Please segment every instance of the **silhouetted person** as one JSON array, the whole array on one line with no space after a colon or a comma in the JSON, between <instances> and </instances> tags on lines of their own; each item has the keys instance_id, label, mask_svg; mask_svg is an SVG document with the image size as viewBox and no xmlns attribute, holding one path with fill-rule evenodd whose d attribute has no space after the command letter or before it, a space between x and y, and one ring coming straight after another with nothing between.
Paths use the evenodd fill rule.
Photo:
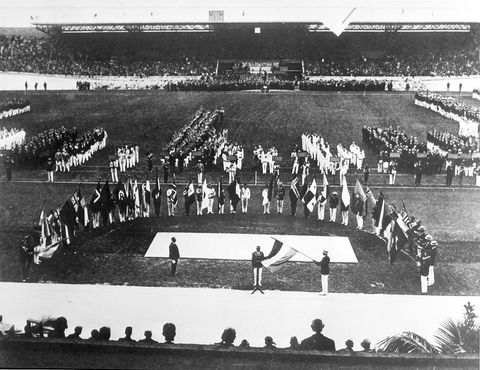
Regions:
<instances>
[{"instance_id":1,"label":"silhouetted person","mask_svg":"<svg viewBox=\"0 0 480 370\"><path fill-rule=\"evenodd\" d=\"M99 331L97 329L93 329L91 332L91 335L89 339L88 337L88 341L93 342L99 341Z\"/></svg>"},{"instance_id":2,"label":"silhouetted person","mask_svg":"<svg viewBox=\"0 0 480 370\"><path fill-rule=\"evenodd\" d=\"M176 244L176 238L172 236L171 241L171 242L169 246L169 258L171 262L171 271L170 276L175 276L179 258L180 258L178 246Z\"/></svg>"},{"instance_id":3,"label":"silhouetted person","mask_svg":"<svg viewBox=\"0 0 480 370\"><path fill-rule=\"evenodd\" d=\"M172 344L176 335L176 326L172 323L167 323L163 325L162 335L163 335L165 339L165 343L170 344Z\"/></svg>"},{"instance_id":4,"label":"silhouetted person","mask_svg":"<svg viewBox=\"0 0 480 370\"><path fill-rule=\"evenodd\" d=\"M82 326L76 326L74 329L74 333L71 334L67 336L67 339L72 339L81 340L82 338L80 336L82 332Z\"/></svg>"},{"instance_id":5,"label":"silhouetted person","mask_svg":"<svg viewBox=\"0 0 480 370\"><path fill-rule=\"evenodd\" d=\"M321 333L324 327L322 320L316 319L312 321L311 327L315 334L308 338L304 339L301 343L301 348L309 350L330 351L335 351L335 344L333 340L326 337Z\"/></svg>"},{"instance_id":6,"label":"silhouetted person","mask_svg":"<svg viewBox=\"0 0 480 370\"><path fill-rule=\"evenodd\" d=\"M126 342L130 343L132 342L136 342L135 340L131 338L133 330L132 327L128 326L125 329L125 337L121 338L119 338L118 342Z\"/></svg>"},{"instance_id":7,"label":"silhouetted person","mask_svg":"<svg viewBox=\"0 0 480 370\"><path fill-rule=\"evenodd\" d=\"M30 325L26 324L24 328L24 332L23 337L26 338L33 338L33 334ZM1 332L0 331L0 337L4 335Z\"/></svg>"},{"instance_id":8,"label":"silhouetted person","mask_svg":"<svg viewBox=\"0 0 480 370\"><path fill-rule=\"evenodd\" d=\"M240 344L239 347L240 348L250 348L250 346L249 342L245 339L243 339Z\"/></svg>"},{"instance_id":9,"label":"silhouetted person","mask_svg":"<svg viewBox=\"0 0 480 370\"><path fill-rule=\"evenodd\" d=\"M48 337L51 338L65 338L65 331L68 327L67 323L67 319L64 317L60 317L53 321L53 326L54 330L53 331L49 333Z\"/></svg>"},{"instance_id":10,"label":"silhouetted person","mask_svg":"<svg viewBox=\"0 0 480 370\"><path fill-rule=\"evenodd\" d=\"M371 347L370 349L371 344L370 340L366 339L365 339L361 342L361 346L363 349L362 353L363 352L372 352Z\"/></svg>"},{"instance_id":11,"label":"silhouetted person","mask_svg":"<svg viewBox=\"0 0 480 370\"><path fill-rule=\"evenodd\" d=\"M265 344L264 348L269 349L277 349L276 344L271 336L266 336L264 342L265 340Z\"/></svg>"},{"instance_id":12,"label":"silhouetted person","mask_svg":"<svg viewBox=\"0 0 480 370\"><path fill-rule=\"evenodd\" d=\"M353 345L354 345L353 341L350 339L349 339L345 341L345 343L346 347L336 352L341 353L351 353L349 354L356 352L353 349Z\"/></svg>"},{"instance_id":13,"label":"silhouetted person","mask_svg":"<svg viewBox=\"0 0 480 370\"><path fill-rule=\"evenodd\" d=\"M103 326L105 327L101 327L99 331L99 340L104 341L108 341L110 340L111 332L110 328Z\"/></svg>"},{"instance_id":14,"label":"silhouetted person","mask_svg":"<svg viewBox=\"0 0 480 370\"><path fill-rule=\"evenodd\" d=\"M290 347L288 348L293 349L299 349L300 345L296 336L292 336L294 337L291 337L290 342Z\"/></svg>"},{"instance_id":15,"label":"silhouetted person","mask_svg":"<svg viewBox=\"0 0 480 370\"><path fill-rule=\"evenodd\" d=\"M145 338L140 340L139 339L139 343L148 344L154 344L158 343L158 342L152 339L152 332L148 330L144 332L144 334Z\"/></svg>"},{"instance_id":16,"label":"silhouetted person","mask_svg":"<svg viewBox=\"0 0 480 370\"><path fill-rule=\"evenodd\" d=\"M451 166L448 166L446 169L446 186L451 186L454 174L454 172Z\"/></svg>"},{"instance_id":17,"label":"silhouetted person","mask_svg":"<svg viewBox=\"0 0 480 370\"><path fill-rule=\"evenodd\" d=\"M221 337L221 342L216 344L226 347L230 347L235 345L233 343L236 337L236 333L235 329L231 328L228 328L224 330Z\"/></svg>"}]
</instances>

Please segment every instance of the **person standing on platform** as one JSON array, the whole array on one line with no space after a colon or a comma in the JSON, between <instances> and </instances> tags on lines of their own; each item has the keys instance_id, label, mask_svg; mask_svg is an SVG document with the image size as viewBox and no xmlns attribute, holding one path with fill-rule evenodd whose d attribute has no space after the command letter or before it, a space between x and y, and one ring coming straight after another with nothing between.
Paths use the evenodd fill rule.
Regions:
<instances>
[{"instance_id":1,"label":"person standing on platform","mask_svg":"<svg viewBox=\"0 0 480 370\"><path fill-rule=\"evenodd\" d=\"M276 196L277 202L277 214L280 214L280 216L283 212L284 200L285 194L285 190L283 186L282 182L279 182Z\"/></svg>"},{"instance_id":2,"label":"person standing on platform","mask_svg":"<svg viewBox=\"0 0 480 370\"><path fill-rule=\"evenodd\" d=\"M248 206L249 200L251 196L250 190L245 182L242 186L241 191L241 199L242 209L242 213L247 213L248 211Z\"/></svg>"},{"instance_id":3,"label":"person standing on platform","mask_svg":"<svg viewBox=\"0 0 480 370\"><path fill-rule=\"evenodd\" d=\"M420 262L420 268L419 266L420 271L421 287L421 293L423 294L427 294L428 292L428 280L430 269L431 261L431 257L427 255L423 256Z\"/></svg>"},{"instance_id":4,"label":"person standing on platform","mask_svg":"<svg viewBox=\"0 0 480 370\"><path fill-rule=\"evenodd\" d=\"M175 276L178 263L180 256L178 247L176 243L176 238L172 236L171 241L171 242L169 246L169 257L171 264L171 271L170 276Z\"/></svg>"},{"instance_id":5,"label":"person standing on platform","mask_svg":"<svg viewBox=\"0 0 480 370\"><path fill-rule=\"evenodd\" d=\"M254 287L261 286L262 284L262 274L263 268L262 261L265 259L264 254L261 250L260 246L257 246L255 251L252 253L252 257L251 261L254 274Z\"/></svg>"},{"instance_id":6,"label":"person standing on platform","mask_svg":"<svg viewBox=\"0 0 480 370\"><path fill-rule=\"evenodd\" d=\"M329 201L330 215L330 222L334 222L336 221L336 217L337 209L339 201L338 194L337 192L333 192L331 196Z\"/></svg>"},{"instance_id":7,"label":"person standing on platform","mask_svg":"<svg viewBox=\"0 0 480 370\"><path fill-rule=\"evenodd\" d=\"M269 191L269 185L268 182L262 192L262 200L263 210L263 214L270 214L270 209L269 211L270 206Z\"/></svg>"},{"instance_id":8,"label":"person standing on platform","mask_svg":"<svg viewBox=\"0 0 480 370\"><path fill-rule=\"evenodd\" d=\"M31 235L29 235L23 240L19 250L19 258L21 266L22 272L22 281L26 281L28 278L31 266L34 260L34 243L33 239Z\"/></svg>"},{"instance_id":9,"label":"person standing on platform","mask_svg":"<svg viewBox=\"0 0 480 370\"><path fill-rule=\"evenodd\" d=\"M420 162L417 162L415 165L415 187L416 187L420 186L422 175L423 170Z\"/></svg>"},{"instance_id":10,"label":"person standing on platform","mask_svg":"<svg viewBox=\"0 0 480 370\"><path fill-rule=\"evenodd\" d=\"M195 191L195 198L197 211L197 215L202 215L202 207L201 202L202 204L203 195L201 186L197 186L196 190Z\"/></svg>"},{"instance_id":11,"label":"person standing on platform","mask_svg":"<svg viewBox=\"0 0 480 370\"><path fill-rule=\"evenodd\" d=\"M324 249L323 253L323 257L321 261L320 262L316 261L313 262L317 265L320 266L321 277L322 289L321 295L327 295L328 293L328 281L330 269L329 270L330 259L328 256L328 251Z\"/></svg>"},{"instance_id":12,"label":"person standing on platform","mask_svg":"<svg viewBox=\"0 0 480 370\"><path fill-rule=\"evenodd\" d=\"M177 195L177 193L174 185L170 185L170 186L166 193L167 199L167 204L168 216L174 216L176 203Z\"/></svg>"},{"instance_id":13,"label":"person standing on platform","mask_svg":"<svg viewBox=\"0 0 480 370\"><path fill-rule=\"evenodd\" d=\"M48 182L54 182L53 174L54 172L54 163L52 159L52 158L49 157L46 163L46 167L47 175Z\"/></svg>"}]
</instances>

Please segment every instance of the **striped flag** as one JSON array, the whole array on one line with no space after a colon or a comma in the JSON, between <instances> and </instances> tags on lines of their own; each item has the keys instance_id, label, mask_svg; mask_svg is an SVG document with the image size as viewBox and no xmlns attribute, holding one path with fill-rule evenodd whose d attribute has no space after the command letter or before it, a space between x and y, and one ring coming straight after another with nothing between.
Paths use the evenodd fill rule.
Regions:
<instances>
[{"instance_id":1,"label":"striped flag","mask_svg":"<svg viewBox=\"0 0 480 370\"><path fill-rule=\"evenodd\" d=\"M50 225L49 224L46 216L45 209L45 201L44 201L41 212L39 220L39 226L41 226L41 231L40 242L43 247L46 247L48 241L47 241L51 235Z\"/></svg>"},{"instance_id":2,"label":"striped flag","mask_svg":"<svg viewBox=\"0 0 480 370\"><path fill-rule=\"evenodd\" d=\"M300 196L298 185L298 177L296 177L292 180L291 185L289 193L290 191L290 198L295 197L297 200Z\"/></svg>"},{"instance_id":3,"label":"striped flag","mask_svg":"<svg viewBox=\"0 0 480 370\"><path fill-rule=\"evenodd\" d=\"M262 265L267 268L272 269L276 268L290 260L294 256L299 252L295 249L287 246L280 241L274 238L274 243L272 249L267 257L262 261Z\"/></svg>"},{"instance_id":4,"label":"striped flag","mask_svg":"<svg viewBox=\"0 0 480 370\"><path fill-rule=\"evenodd\" d=\"M317 191L317 187L315 178L314 178L310 186L302 199L302 202L306 205L310 212L312 212L315 205L317 201L316 195Z\"/></svg>"}]
</instances>

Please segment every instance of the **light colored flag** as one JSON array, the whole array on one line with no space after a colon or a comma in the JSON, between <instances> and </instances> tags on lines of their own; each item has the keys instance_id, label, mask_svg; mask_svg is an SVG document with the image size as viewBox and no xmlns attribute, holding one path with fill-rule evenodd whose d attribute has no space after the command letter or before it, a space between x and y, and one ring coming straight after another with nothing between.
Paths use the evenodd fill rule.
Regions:
<instances>
[{"instance_id":1,"label":"light colored flag","mask_svg":"<svg viewBox=\"0 0 480 370\"><path fill-rule=\"evenodd\" d=\"M208 208L208 198L209 190L208 188L206 179L203 180L202 189L202 200L201 205L202 211Z\"/></svg>"},{"instance_id":2,"label":"light colored flag","mask_svg":"<svg viewBox=\"0 0 480 370\"><path fill-rule=\"evenodd\" d=\"M362 200L364 203L367 198L367 195L366 195L360 182L357 177L354 189L354 193L355 195L359 195L361 200Z\"/></svg>"},{"instance_id":3,"label":"light colored flag","mask_svg":"<svg viewBox=\"0 0 480 370\"><path fill-rule=\"evenodd\" d=\"M342 209L345 209L349 207L350 205L350 192L349 194L346 178L344 175L342 186L341 201L343 205Z\"/></svg>"}]
</instances>

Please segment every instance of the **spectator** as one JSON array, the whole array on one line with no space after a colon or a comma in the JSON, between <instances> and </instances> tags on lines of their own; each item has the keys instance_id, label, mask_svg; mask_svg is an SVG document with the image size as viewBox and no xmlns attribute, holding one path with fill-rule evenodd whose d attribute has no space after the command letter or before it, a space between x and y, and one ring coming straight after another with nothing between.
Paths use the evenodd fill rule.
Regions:
<instances>
[{"instance_id":1,"label":"spectator","mask_svg":"<svg viewBox=\"0 0 480 370\"><path fill-rule=\"evenodd\" d=\"M144 332L144 334L145 338L140 340L139 339L139 343L146 344L157 344L158 342L152 339L152 332L148 330Z\"/></svg>"},{"instance_id":2,"label":"spectator","mask_svg":"<svg viewBox=\"0 0 480 370\"><path fill-rule=\"evenodd\" d=\"M356 352L353 349L353 345L354 345L353 341L350 339L349 339L345 341L345 343L346 347L336 352L340 353L344 353L353 354Z\"/></svg>"},{"instance_id":3,"label":"spectator","mask_svg":"<svg viewBox=\"0 0 480 370\"><path fill-rule=\"evenodd\" d=\"M102 327L101 327L99 331L99 337L98 337L100 341L109 341L111 336L111 331L109 327L104 327L106 326Z\"/></svg>"},{"instance_id":4,"label":"spectator","mask_svg":"<svg viewBox=\"0 0 480 370\"><path fill-rule=\"evenodd\" d=\"M136 342L135 340L131 338L133 330L131 326L127 326L125 329L125 337L121 338L118 339L119 342L123 342L132 343Z\"/></svg>"},{"instance_id":5,"label":"spectator","mask_svg":"<svg viewBox=\"0 0 480 370\"><path fill-rule=\"evenodd\" d=\"M97 329L93 329L91 332L91 334L90 338L87 339L87 341L92 342L96 342L100 340L100 335L98 330Z\"/></svg>"},{"instance_id":6,"label":"spectator","mask_svg":"<svg viewBox=\"0 0 480 370\"><path fill-rule=\"evenodd\" d=\"M176 336L176 326L172 323L165 323L163 327L162 333L165 339L165 343L169 344L173 344L175 336Z\"/></svg>"},{"instance_id":7,"label":"spectator","mask_svg":"<svg viewBox=\"0 0 480 370\"><path fill-rule=\"evenodd\" d=\"M224 330L221 337L221 342L219 343L215 343L217 344L224 347L231 347L235 345L233 344L236 337L236 333L235 329L231 328L228 328Z\"/></svg>"},{"instance_id":8,"label":"spectator","mask_svg":"<svg viewBox=\"0 0 480 370\"><path fill-rule=\"evenodd\" d=\"M239 347L240 348L250 348L250 346L249 342L245 339L243 339L240 344Z\"/></svg>"},{"instance_id":9,"label":"spectator","mask_svg":"<svg viewBox=\"0 0 480 370\"><path fill-rule=\"evenodd\" d=\"M71 334L67 336L68 339L72 339L81 340L82 338L80 336L82 332L82 326L76 326L74 329L74 333Z\"/></svg>"},{"instance_id":10,"label":"spectator","mask_svg":"<svg viewBox=\"0 0 480 370\"><path fill-rule=\"evenodd\" d=\"M265 339L265 344L264 348L269 349L277 349L276 344L271 336L266 336Z\"/></svg>"},{"instance_id":11,"label":"spectator","mask_svg":"<svg viewBox=\"0 0 480 370\"><path fill-rule=\"evenodd\" d=\"M64 317L60 317L54 320L53 321L53 331L50 332L48 336L50 338L65 338L65 331L68 327L67 323L67 319Z\"/></svg>"},{"instance_id":12,"label":"spectator","mask_svg":"<svg viewBox=\"0 0 480 370\"><path fill-rule=\"evenodd\" d=\"M303 340L300 345L302 349L310 350L329 351L335 351L335 344L333 340L324 336L322 332L324 325L321 319L316 319L312 321L311 327L315 334L310 337Z\"/></svg>"},{"instance_id":13,"label":"spectator","mask_svg":"<svg viewBox=\"0 0 480 370\"><path fill-rule=\"evenodd\" d=\"M290 342L290 347L288 348L293 349L299 349L300 347L300 345L296 336L292 336L294 337L291 337Z\"/></svg>"},{"instance_id":14,"label":"spectator","mask_svg":"<svg viewBox=\"0 0 480 370\"><path fill-rule=\"evenodd\" d=\"M361 347L363 348L362 352L373 352L370 347L371 347L371 343L369 339L364 339L361 343Z\"/></svg>"}]
</instances>

